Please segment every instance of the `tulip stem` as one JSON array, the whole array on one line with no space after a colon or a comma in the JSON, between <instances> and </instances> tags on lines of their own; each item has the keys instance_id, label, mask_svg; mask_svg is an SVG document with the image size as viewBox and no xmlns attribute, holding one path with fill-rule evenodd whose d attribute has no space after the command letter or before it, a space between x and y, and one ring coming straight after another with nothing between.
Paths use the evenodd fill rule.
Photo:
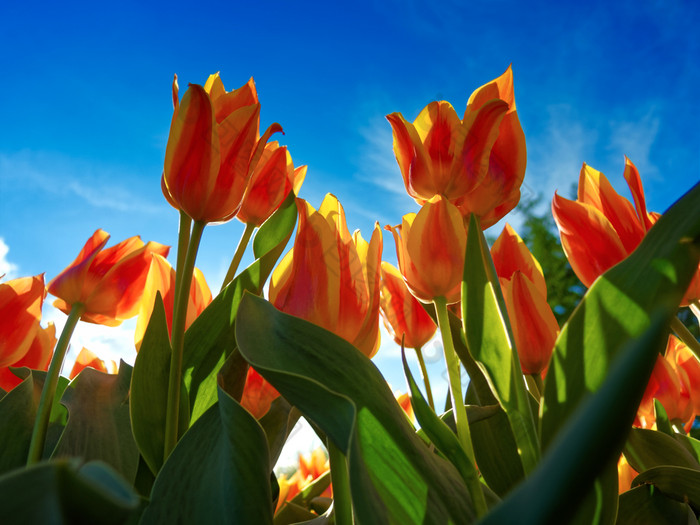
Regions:
<instances>
[{"instance_id":1,"label":"tulip stem","mask_svg":"<svg viewBox=\"0 0 700 525\"><path fill-rule=\"evenodd\" d=\"M164 460L166 460L176 445L178 438L180 397L181 393L184 338L189 296L196 257L204 228L207 223L196 220L193 225L186 253L185 261L181 270L176 276L176 294L174 306L171 341L172 350L169 377L164 448Z\"/></svg>"},{"instance_id":2,"label":"tulip stem","mask_svg":"<svg viewBox=\"0 0 700 525\"><path fill-rule=\"evenodd\" d=\"M244 231L240 239L229 268L222 284L221 290L223 290L234 278L239 265L252 235L256 227L254 223L247 223Z\"/></svg>"},{"instance_id":3,"label":"tulip stem","mask_svg":"<svg viewBox=\"0 0 700 525\"><path fill-rule=\"evenodd\" d=\"M30 443L27 461L27 467L41 460L45 444L46 436L60 372L69 346L69 342L76 326L84 310L84 305L80 303L74 303L62 331L51 359L50 364L42 389Z\"/></svg>"},{"instance_id":4,"label":"tulip stem","mask_svg":"<svg viewBox=\"0 0 700 525\"><path fill-rule=\"evenodd\" d=\"M442 297L436 297L434 301L439 327L443 343L443 348L447 370L452 403L456 426L458 439L469 461L471 467L469 472L468 487L478 517L483 516L487 511L487 507L475 465L475 456L471 439L466 410L462 394L460 371L460 363L455 351L450 328L446 299Z\"/></svg>"},{"instance_id":5,"label":"tulip stem","mask_svg":"<svg viewBox=\"0 0 700 525\"><path fill-rule=\"evenodd\" d=\"M432 410L435 411L434 402L431 387L427 370L422 352L422 347L418 346L415 350L419 363L422 377L425 385L428 402Z\"/></svg>"},{"instance_id":6,"label":"tulip stem","mask_svg":"<svg viewBox=\"0 0 700 525\"><path fill-rule=\"evenodd\" d=\"M332 485L335 522L336 525L353 525L353 516L351 495L347 463L346 457L329 438L327 440L327 448L329 456L331 480Z\"/></svg>"},{"instance_id":7,"label":"tulip stem","mask_svg":"<svg viewBox=\"0 0 700 525\"><path fill-rule=\"evenodd\" d=\"M539 401L541 397L543 390L543 383L540 374L526 374L525 379L529 390L532 395Z\"/></svg>"},{"instance_id":8,"label":"tulip stem","mask_svg":"<svg viewBox=\"0 0 700 525\"><path fill-rule=\"evenodd\" d=\"M676 335L695 355L700 360L700 343L680 320L674 316L671 321L671 328Z\"/></svg>"},{"instance_id":9,"label":"tulip stem","mask_svg":"<svg viewBox=\"0 0 700 525\"><path fill-rule=\"evenodd\" d=\"M187 247L189 244L192 219L184 212L180 211L179 233L178 238L178 245L176 267L176 276L180 275L184 266L187 253ZM180 279L176 279L175 297L178 297L178 285L182 283Z\"/></svg>"}]
</instances>

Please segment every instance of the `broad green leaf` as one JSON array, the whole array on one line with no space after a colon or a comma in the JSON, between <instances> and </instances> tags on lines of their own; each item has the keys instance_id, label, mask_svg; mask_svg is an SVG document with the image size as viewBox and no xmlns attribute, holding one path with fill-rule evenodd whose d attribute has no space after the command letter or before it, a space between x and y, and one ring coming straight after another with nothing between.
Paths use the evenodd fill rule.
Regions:
<instances>
[{"instance_id":1,"label":"broad green leaf","mask_svg":"<svg viewBox=\"0 0 700 525\"><path fill-rule=\"evenodd\" d=\"M241 303L236 333L239 349L248 362L312 423L318 426L347 458L354 513L357 523L447 523L468 523L474 520L467 491L458 472L450 463L431 452L416 435L381 374L368 358L343 339L311 323L280 312L267 302L249 294Z\"/></svg>"},{"instance_id":2,"label":"broad green leaf","mask_svg":"<svg viewBox=\"0 0 700 525\"><path fill-rule=\"evenodd\" d=\"M219 400L196 421L180 440L158 475L152 491L150 503L142 516L141 523L200 523L213 524L244 523L259 524L272 523L272 503L268 452L264 433L254 418L223 390L219 389Z\"/></svg>"},{"instance_id":3,"label":"broad green leaf","mask_svg":"<svg viewBox=\"0 0 700 525\"><path fill-rule=\"evenodd\" d=\"M631 431L623 452L630 466L639 473L657 466L668 465L682 466L700 471L700 465L695 456L691 453L680 443L672 437L659 431L635 428Z\"/></svg>"},{"instance_id":4,"label":"broad green leaf","mask_svg":"<svg viewBox=\"0 0 700 525\"><path fill-rule=\"evenodd\" d=\"M675 440L679 443L700 463L700 441L690 436L678 433L671 434Z\"/></svg>"},{"instance_id":5,"label":"broad green leaf","mask_svg":"<svg viewBox=\"0 0 700 525\"><path fill-rule=\"evenodd\" d=\"M547 450L536 470L510 493L503 502L483 520L484 524L509 523L513 516L517 516L519 525L554 523L567 523L580 512L589 513L589 507L580 507L590 485L613 465L623 447L660 349L664 347L668 332L668 321L674 312L668 309L652 318L651 326L641 337L634 339L624 346L610 365L606 379L597 391L584 399ZM604 499L597 504L598 511L587 523L612 519L614 514Z\"/></svg>"},{"instance_id":6,"label":"broad green leaf","mask_svg":"<svg viewBox=\"0 0 700 525\"><path fill-rule=\"evenodd\" d=\"M659 466L650 469L642 473L632 481L632 488L642 485L650 484L667 496L681 502L688 502L696 513L700 512L700 472L696 470L675 466Z\"/></svg>"},{"instance_id":7,"label":"broad green leaf","mask_svg":"<svg viewBox=\"0 0 700 525\"><path fill-rule=\"evenodd\" d=\"M253 241L254 252L256 260L235 278L196 319L186 332L183 359L183 378L189 394L191 411L191 425L195 421L217 401L217 374L226 359L235 348L235 318L241 298L246 290L259 295L266 281L290 238L296 222L297 211L293 191L287 198L276 212L261 226Z\"/></svg>"},{"instance_id":8,"label":"broad green leaf","mask_svg":"<svg viewBox=\"0 0 700 525\"><path fill-rule=\"evenodd\" d=\"M541 435L543 450L548 447L556 434L586 395L596 391L604 381L613 359L628 340L643 333L650 324L650 312L659 305L665 305L675 311L691 278L697 269L700 252L700 184L696 186L667 211L649 231L637 249L628 257L596 280L563 328L557 340L545 382L541 420Z\"/></svg>"},{"instance_id":9,"label":"broad green leaf","mask_svg":"<svg viewBox=\"0 0 700 525\"><path fill-rule=\"evenodd\" d=\"M469 460L458 440L456 435L433 411L425 400L410 371L403 348L402 349L402 361L405 375L408 385L411 404L416 418L425 434L435 446L456 468L466 484L478 475L475 465Z\"/></svg>"},{"instance_id":10,"label":"broad green leaf","mask_svg":"<svg viewBox=\"0 0 700 525\"><path fill-rule=\"evenodd\" d=\"M489 250L477 219L473 215L469 222L462 292L462 315L468 351L482 370L493 388L492 392L504 409L517 444L523 471L527 474L534 469L539 459L540 447L536 431L535 421L514 343L498 279Z\"/></svg>"},{"instance_id":11,"label":"broad green leaf","mask_svg":"<svg viewBox=\"0 0 700 525\"><path fill-rule=\"evenodd\" d=\"M134 438L141 454L153 474L157 474L163 463L166 418L171 352L171 348L164 306L160 293L157 293L152 314L139 351L135 360L130 389L130 419ZM178 421L180 436L188 429L188 405L186 391L181 389L180 415Z\"/></svg>"},{"instance_id":12,"label":"broad green leaf","mask_svg":"<svg viewBox=\"0 0 700 525\"><path fill-rule=\"evenodd\" d=\"M271 466L275 465L289 436L300 417L300 412L289 404L284 398L280 396L273 401L268 411L259 421L259 422L266 434L270 456Z\"/></svg>"},{"instance_id":13,"label":"broad green leaf","mask_svg":"<svg viewBox=\"0 0 700 525\"><path fill-rule=\"evenodd\" d=\"M2 509L2 523L6 525L42 524L65 525L79 523L124 524L138 508L139 500L127 483L120 478L109 466L99 462L93 462L81 465L81 461L53 460L49 462L43 462L26 469L16 470L0 477L0 505Z\"/></svg>"},{"instance_id":14,"label":"broad green leaf","mask_svg":"<svg viewBox=\"0 0 700 525\"><path fill-rule=\"evenodd\" d=\"M616 525L674 525L678 524L697 525L698 521L688 505L667 497L659 491L648 485L642 485L620 495L619 508Z\"/></svg>"},{"instance_id":15,"label":"broad green leaf","mask_svg":"<svg viewBox=\"0 0 700 525\"><path fill-rule=\"evenodd\" d=\"M109 465L130 483L134 481L138 465L139 452L131 431L129 412L129 390L132 368L122 360L118 374L107 374L89 367L84 369L70 384L66 389L61 400L68 410L68 422L52 457L57 458L79 457L84 461L100 460Z\"/></svg>"}]
</instances>

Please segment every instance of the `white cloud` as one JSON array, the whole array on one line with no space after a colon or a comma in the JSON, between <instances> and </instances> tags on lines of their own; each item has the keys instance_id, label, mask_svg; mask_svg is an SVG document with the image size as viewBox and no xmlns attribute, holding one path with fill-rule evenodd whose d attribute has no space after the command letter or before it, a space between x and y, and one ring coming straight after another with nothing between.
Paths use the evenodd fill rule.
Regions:
<instances>
[{"instance_id":1,"label":"white cloud","mask_svg":"<svg viewBox=\"0 0 700 525\"><path fill-rule=\"evenodd\" d=\"M627 156L635 165L644 179L661 179L658 167L651 162L650 157L653 145L658 133L660 125L660 118L656 115L656 111L653 106L637 120L612 121L609 123L610 129L610 136L608 141L608 149L611 153L611 163L616 163L619 167L618 171L621 176L624 167L623 160L623 155Z\"/></svg>"},{"instance_id":2,"label":"white cloud","mask_svg":"<svg viewBox=\"0 0 700 525\"><path fill-rule=\"evenodd\" d=\"M8 258L9 248L2 237L0 237L0 276L5 276L2 277L3 281L10 280L16 278L18 273L18 266L10 261Z\"/></svg>"}]
</instances>

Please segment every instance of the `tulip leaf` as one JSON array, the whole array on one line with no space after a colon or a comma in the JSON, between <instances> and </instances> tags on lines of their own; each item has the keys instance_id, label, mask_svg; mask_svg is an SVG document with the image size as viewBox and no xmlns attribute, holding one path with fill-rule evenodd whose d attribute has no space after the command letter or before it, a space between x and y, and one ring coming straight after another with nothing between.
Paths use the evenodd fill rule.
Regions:
<instances>
[{"instance_id":1,"label":"tulip leaf","mask_svg":"<svg viewBox=\"0 0 700 525\"><path fill-rule=\"evenodd\" d=\"M632 489L620 495L619 508L616 525L673 525L681 523L689 525L699 524L691 508L686 504L670 498L666 496L661 492L648 485L643 485Z\"/></svg>"},{"instance_id":2,"label":"tulip leaf","mask_svg":"<svg viewBox=\"0 0 700 525\"><path fill-rule=\"evenodd\" d=\"M700 463L700 441L690 436L678 433L674 433L673 436L675 440L679 443Z\"/></svg>"},{"instance_id":3,"label":"tulip leaf","mask_svg":"<svg viewBox=\"0 0 700 525\"><path fill-rule=\"evenodd\" d=\"M630 433L624 452L625 457L632 468L638 472L642 472L654 467L664 465L673 465L694 469L700 471L700 466L694 454L690 452L680 443L672 437L661 432L647 429L634 428Z\"/></svg>"},{"instance_id":4,"label":"tulip leaf","mask_svg":"<svg viewBox=\"0 0 700 525\"><path fill-rule=\"evenodd\" d=\"M108 466L99 462L82 463L76 460L53 460L49 462L43 462L26 469L17 470L0 477L0 504L3 516L2 521L4 525L23 525L27 523L49 523L58 525L80 523L123 524L138 510L139 500L127 483L123 480Z\"/></svg>"},{"instance_id":5,"label":"tulip leaf","mask_svg":"<svg viewBox=\"0 0 700 525\"><path fill-rule=\"evenodd\" d=\"M512 334L496 271L485 239L477 218L472 215L469 224L462 289L462 317L464 321L464 332L469 352L483 371L493 388L492 392L503 408L509 421L519 452L524 472L529 473L537 465L540 448L533 415Z\"/></svg>"},{"instance_id":6,"label":"tulip leaf","mask_svg":"<svg viewBox=\"0 0 700 525\"><path fill-rule=\"evenodd\" d=\"M130 483L134 481L139 459L139 451L132 434L129 412L129 391L132 367L122 361L118 374L107 374L87 366L67 387L60 401L68 410L68 420L64 431L53 453L53 458L79 457L84 461L100 460L113 468Z\"/></svg>"},{"instance_id":7,"label":"tulip leaf","mask_svg":"<svg viewBox=\"0 0 700 525\"><path fill-rule=\"evenodd\" d=\"M649 326L651 311L658 305L666 305L673 310L677 308L692 276L697 270L700 253L700 184L696 186L668 210L649 231L636 250L628 257L596 280L562 329L556 343L546 380L542 402L541 435L543 449L547 448L557 433L585 396L595 391L603 382L614 358L629 338L638 336Z\"/></svg>"},{"instance_id":8,"label":"tulip leaf","mask_svg":"<svg viewBox=\"0 0 700 525\"><path fill-rule=\"evenodd\" d=\"M632 488L642 485L652 485L657 489L667 496L681 502L688 502L696 513L700 512L700 471L677 466L659 466L650 469L638 475L632 482Z\"/></svg>"},{"instance_id":9,"label":"tulip leaf","mask_svg":"<svg viewBox=\"0 0 700 525\"><path fill-rule=\"evenodd\" d=\"M658 399L654 399L655 415L656 425L658 430L665 433L669 435L674 435L674 432L666 411L662 404Z\"/></svg>"},{"instance_id":10,"label":"tulip leaf","mask_svg":"<svg viewBox=\"0 0 700 525\"><path fill-rule=\"evenodd\" d=\"M355 520L359 523L468 523L474 520L469 495L457 470L448 462L430 451L415 433L382 376L370 360L345 340L304 320L279 312L269 302L248 294L241 303L236 333L239 348L245 359L314 425L318 426L347 458L350 485Z\"/></svg>"},{"instance_id":11,"label":"tulip leaf","mask_svg":"<svg viewBox=\"0 0 700 525\"><path fill-rule=\"evenodd\" d=\"M272 510L269 461L265 435L255 419L223 390L219 389L219 400L202 415L183 436L159 472L152 490L150 502L142 516L141 523L205 523L210 524L239 523L272 524Z\"/></svg>"},{"instance_id":12,"label":"tulip leaf","mask_svg":"<svg viewBox=\"0 0 700 525\"><path fill-rule=\"evenodd\" d=\"M236 315L241 298L246 290L256 294L262 293L263 287L292 234L296 221L297 211L293 191L279 209L261 226L253 241L256 260L227 285L205 310L199 315L186 332L185 337L183 362L183 377L189 394L191 411L191 425L218 400L216 375L226 359L235 350L235 339L234 332Z\"/></svg>"},{"instance_id":13,"label":"tulip leaf","mask_svg":"<svg viewBox=\"0 0 700 525\"><path fill-rule=\"evenodd\" d=\"M664 347L668 333L668 323L674 312L668 308L653 315L650 327L639 337L628 342L619 352L610 366L605 380L598 390L584 399L546 451L535 471L512 491L483 521L484 525L510 522L517 515L519 524L569 523L572 517L579 523L578 514L589 516L588 523L614 522L617 499L616 494L612 508L606 497L590 499L582 506L593 482L602 475L616 472L609 468L615 464L623 447L660 349ZM590 504L592 500L597 514L590 516Z\"/></svg>"},{"instance_id":14,"label":"tulip leaf","mask_svg":"<svg viewBox=\"0 0 700 525\"><path fill-rule=\"evenodd\" d=\"M412 375L407 363L404 349L402 347L402 359L404 372L408 385L411 403L417 420L425 434L440 452L453 464L460 474L466 485L478 475L475 465L469 460L456 435L433 411L424 398Z\"/></svg>"},{"instance_id":15,"label":"tulip leaf","mask_svg":"<svg viewBox=\"0 0 700 525\"><path fill-rule=\"evenodd\" d=\"M273 400L268 411L259 421L259 422L266 434L270 456L271 466L275 465L289 436L300 417L301 413L281 396Z\"/></svg>"},{"instance_id":16,"label":"tulip leaf","mask_svg":"<svg viewBox=\"0 0 700 525\"><path fill-rule=\"evenodd\" d=\"M166 419L171 353L171 348L164 305L159 292L155 301L154 308L139 351L135 360L130 389L130 416L133 435L141 454L153 474L157 474L163 463ZM185 389L181 389L180 414L178 421L180 436L188 429L187 417L189 410Z\"/></svg>"}]
</instances>

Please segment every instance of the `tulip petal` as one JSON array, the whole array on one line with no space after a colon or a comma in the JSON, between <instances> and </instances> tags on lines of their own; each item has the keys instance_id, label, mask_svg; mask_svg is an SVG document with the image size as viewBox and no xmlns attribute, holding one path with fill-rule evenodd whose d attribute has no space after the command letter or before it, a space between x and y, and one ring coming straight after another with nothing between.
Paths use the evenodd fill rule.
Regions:
<instances>
[{"instance_id":1,"label":"tulip petal","mask_svg":"<svg viewBox=\"0 0 700 525\"><path fill-rule=\"evenodd\" d=\"M638 218L645 231L648 231L652 226L654 222L647 211L645 197L641 180L639 173L635 165L625 156L625 164L624 177L627 182L633 197Z\"/></svg>"},{"instance_id":2,"label":"tulip petal","mask_svg":"<svg viewBox=\"0 0 700 525\"><path fill-rule=\"evenodd\" d=\"M542 269L538 261L534 257L521 238L510 225L506 223L505 227L491 249L491 254L498 276L505 279L511 279L513 274L517 271L522 272L533 284L540 294L546 298L547 294L547 288Z\"/></svg>"},{"instance_id":3,"label":"tulip petal","mask_svg":"<svg viewBox=\"0 0 700 525\"><path fill-rule=\"evenodd\" d=\"M39 323L43 301L46 295L43 274L32 277L25 277L12 280L0 284L0 367L12 365L23 358L29 350L40 328Z\"/></svg>"}]
</instances>

